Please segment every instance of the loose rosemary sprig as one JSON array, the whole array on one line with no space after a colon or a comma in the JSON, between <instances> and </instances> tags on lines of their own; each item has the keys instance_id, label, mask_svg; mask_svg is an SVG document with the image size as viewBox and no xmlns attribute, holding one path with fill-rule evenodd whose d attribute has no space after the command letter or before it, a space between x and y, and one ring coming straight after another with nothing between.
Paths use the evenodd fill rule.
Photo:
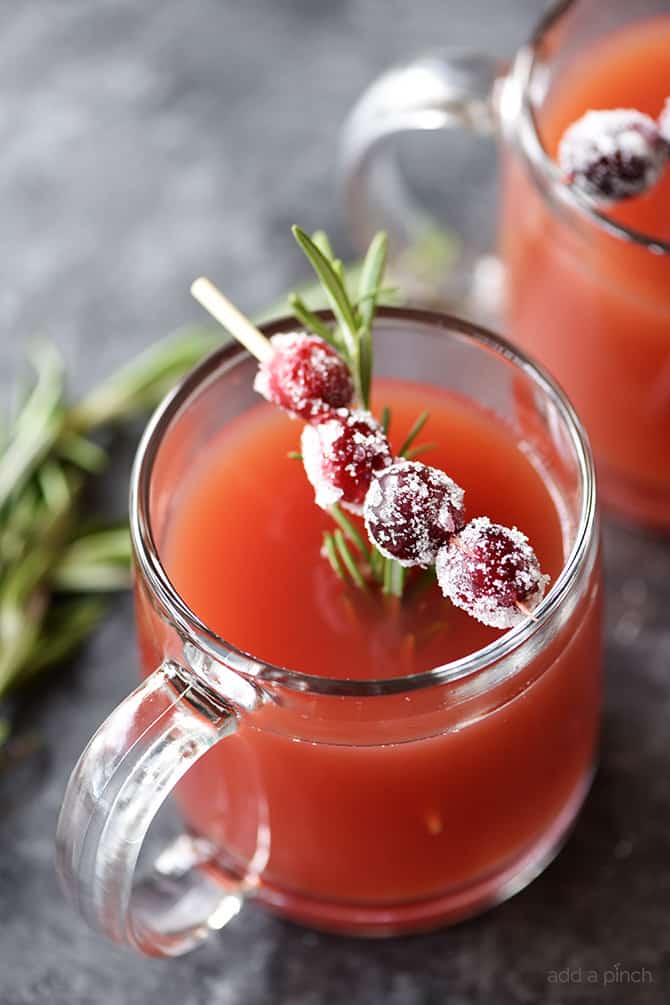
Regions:
<instances>
[{"instance_id":1,"label":"loose rosemary sprig","mask_svg":"<svg viewBox=\"0 0 670 1005\"><path fill-rule=\"evenodd\" d=\"M358 278L355 297L351 296L342 269L342 262L335 257L328 236L320 230L311 237L298 226L293 226L293 234L312 266L321 284L336 321L332 328L308 308L301 297L294 293L288 298L296 318L307 328L331 344L344 358L351 372L358 406L369 409L373 366L373 340L372 331L377 304L381 293L388 252L388 236L381 231L373 238L363 261ZM370 579L377 582L385 595L402 597L407 577L407 570L397 562L382 555L373 544L367 544L360 533L336 505L330 512L338 528L324 535L323 553L338 577L346 580L347 575L358 588L366 589ZM417 419L398 452L398 456L411 458L430 448L431 444L413 447L414 442L430 416L424 411ZM380 422L384 432L388 432L391 420L391 410L386 406L382 411ZM351 545L355 547L357 554L352 554Z\"/></svg>"},{"instance_id":2,"label":"loose rosemary sprig","mask_svg":"<svg viewBox=\"0 0 670 1005\"><path fill-rule=\"evenodd\" d=\"M154 407L176 380L221 341L217 335L194 327L154 346L87 394L78 404L70 405L66 396L62 361L53 345L39 344L32 355L37 379L0 442L0 701L42 672L67 659L98 622L106 609L105 596L130 586L130 540L127 525L83 526L81 495L88 481L106 469L110 454L89 435L103 432L109 440L110 428ZM0 716L0 749L11 734L10 722Z\"/></svg>"}]
</instances>

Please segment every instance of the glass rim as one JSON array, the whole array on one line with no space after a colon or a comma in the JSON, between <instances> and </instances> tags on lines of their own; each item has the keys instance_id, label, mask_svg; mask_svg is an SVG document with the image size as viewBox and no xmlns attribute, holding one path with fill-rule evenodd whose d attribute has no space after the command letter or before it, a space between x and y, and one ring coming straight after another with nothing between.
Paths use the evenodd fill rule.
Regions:
<instances>
[{"instance_id":1,"label":"glass rim","mask_svg":"<svg viewBox=\"0 0 670 1005\"><path fill-rule=\"evenodd\" d=\"M514 61L510 77L517 78L519 89L519 123L518 136L522 150L535 174L543 180L551 195L560 203L582 216L612 236L643 248L656 255L670 254L670 242L616 222L595 207L589 199L564 182L557 164L549 155L542 140L537 119L531 98L533 79L539 63L539 48L546 34L557 21L581 0L558 0L539 21L527 44L520 49Z\"/></svg>"},{"instance_id":2,"label":"glass rim","mask_svg":"<svg viewBox=\"0 0 670 1005\"><path fill-rule=\"evenodd\" d=\"M559 609L589 555L596 524L596 491L594 465L586 434L568 399L551 375L505 339L473 323L447 314L423 309L379 307L377 319L424 325L447 335L452 332L505 359L529 376L556 408L569 435L579 470L581 506L573 544L560 573L531 618L526 620L482 648L459 659L414 674L362 680L325 677L276 665L258 658L222 638L191 610L172 584L162 564L151 526L150 499L153 464L163 439L173 420L206 385L249 358L249 354L235 343L226 344L207 356L167 395L155 411L140 442L133 467L130 490L130 524L134 553L140 574L184 641L193 643L206 655L260 685L280 685L294 691L313 694L357 697L395 694L458 681L486 669L526 644ZM260 326L267 336L300 327L293 316L286 316ZM314 312L325 321L333 320L331 311Z\"/></svg>"}]
</instances>

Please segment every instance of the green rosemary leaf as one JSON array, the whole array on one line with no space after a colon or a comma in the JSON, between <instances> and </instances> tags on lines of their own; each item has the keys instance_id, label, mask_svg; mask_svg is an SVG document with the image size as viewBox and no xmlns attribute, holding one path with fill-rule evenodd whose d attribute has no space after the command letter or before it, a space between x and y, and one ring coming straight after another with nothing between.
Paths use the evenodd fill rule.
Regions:
<instances>
[{"instance_id":1,"label":"green rosemary leaf","mask_svg":"<svg viewBox=\"0 0 670 1005\"><path fill-rule=\"evenodd\" d=\"M344 265L341 259L337 258L334 258L330 261L334 271L337 276L348 299L349 297L347 286L347 280Z\"/></svg>"},{"instance_id":2,"label":"green rosemary leaf","mask_svg":"<svg viewBox=\"0 0 670 1005\"><path fill-rule=\"evenodd\" d=\"M370 559L369 549L364 540L362 535L341 509L338 504L334 504L330 509L330 514L346 536L356 547L362 557L368 560Z\"/></svg>"},{"instance_id":3,"label":"green rosemary leaf","mask_svg":"<svg viewBox=\"0 0 670 1005\"><path fill-rule=\"evenodd\" d=\"M51 585L60 592L69 593L105 593L129 590L132 580L129 568L123 566L116 562L74 563L63 560L55 568L50 578Z\"/></svg>"},{"instance_id":4,"label":"green rosemary leaf","mask_svg":"<svg viewBox=\"0 0 670 1005\"><path fill-rule=\"evenodd\" d=\"M307 330L310 330L330 344L339 349L334 333L327 324L311 311L307 307L302 300L296 293L291 293L288 299L289 304L295 316Z\"/></svg>"},{"instance_id":5,"label":"green rosemary leaf","mask_svg":"<svg viewBox=\"0 0 670 1005\"><path fill-rule=\"evenodd\" d=\"M86 597L59 601L53 605L45 619L43 627L30 654L23 667L19 683L24 684L31 680L38 673L62 662L71 656L98 623L106 610L106 604L99 598Z\"/></svg>"},{"instance_id":6,"label":"green rosemary leaf","mask_svg":"<svg viewBox=\"0 0 670 1005\"><path fill-rule=\"evenodd\" d=\"M320 282L316 280L302 283L294 287L294 291L308 308L312 311L329 308L329 301ZM286 297L282 298L254 315L254 322L258 325L275 319L282 316L286 313ZM400 306L407 301L400 291L386 286L378 291L378 304L388 306ZM359 260L345 266L346 289L358 289L363 262Z\"/></svg>"},{"instance_id":7,"label":"green rosemary leaf","mask_svg":"<svg viewBox=\"0 0 670 1005\"><path fill-rule=\"evenodd\" d=\"M369 332L361 331L359 338L360 395L364 408L369 408L370 400L370 392L372 376L373 358L372 340Z\"/></svg>"},{"instance_id":8,"label":"green rosemary leaf","mask_svg":"<svg viewBox=\"0 0 670 1005\"><path fill-rule=\"evenodd\" d=\"M370 547L369 562L373 578L379 583L383 583L384 575L385 559L375 546Z\"/></svg>"},{"instance_id":9,"label":"green rosemary leaf","mask_svg":"<svg viewBox=\"0 0 670 1005\"><path fill-rule=\"evenodd\" d=\"M340 278L331 264L305 232L295 225L292 230L296 240L304 252L322 283L332 309L342 329L347 358L358 396L362 401L362 390L360 384L360 358L358 328L354 312Z\"/></svg>"},{"instance_id":10,"label":"green rosemary leaf","mask_svg":"<svg viewBox=\"0 0 670 1005\"><path fill-rule=\"evenodd\" d=\"M332 532L324 532L323 543L323 553L329 562L334 572L341 580L345 581L345 575L344 570L340 561Z\"/></svg>"},{"instance_id":11,"label":"green rosemary leaf","mask_svg":"<svg viewBox=\"0 0 670 1005\"><path fill-rule=\"evenodd\" d=\"M317 230L312 235L312 240L315 245L327 259L331 262L336 258L329 238L327 234L324 230Z\"/></svg>"},{"instance_id":12,"label":"green rosemary leaf","mask_svg":"<svg viewBox=\"0 0 670 1005\"><path fill-rule=\"evenodd\" d=\"M365 257L358 286L358 310L360 347L361 387L361 394L364 405L368 408L372 375L373 354L372 337L372 327L377 304L377 297L386 264L388 248L388 238L384 232L380 232L373 238Z\"/></svg>"},{"instance_id":13,"label":"green rosemary leaf","mask_svg":"<svg viewBox=\"0 0 670 1005\"><path fill-rule=\"evenodd\" d=\"M367 591L367 585L352 555L342 530L338 527L333 533L334 542L340 557L355 584L361 589Z\"/></svg>"},{"instance_id":14,"label":"green rosemary leaf","mask_svg":"<svg viewBox=\"0 0 670 1005\"><path fill-rule=\"evenodd\" d=\"M421 444L411 449L405 450L404 457L409 460L417 457L426 452L437 448L438 444L435 442L426 442L428 443Z\"/></svg>"},{"instance_id":15,"label":"green rosemary leaf","mask_svg":"<svg viewBox=\"0 0 670 1005\"><path fill-rule=\"evenodd\" d=\"M403 594L405 582L407 575L407 569L394 560L386 558L384 558L382 592L386 595L401 598Z\"/></svg>"},{"instance_id":16,"label":"green rosemary leaf","mask_svg":"<svg viewBox=\"0 0 670 1005\"><path fill-rule=\"evenodd\" d=\"M392 561L384 557L383 556L382 577L382 591L384 595L391 595Z\"/></svg>"},{"instance_id":17,"label":"green rosemary leaf","mask_svg":"<svg viewBox=\"0 0 670 1005\"><path fill-rule=\"evenodd\" d=\"M90 532L76 539L69 544L63 555L53 569L50 580L55 589L67 592L107 592L127 589L131 584L130 566L132 553L130 535L127 527L123 526Z\"/></svg>"},{"instance_id":18,"label":"green rosemary leaf","mask_svg":"<svg viewBox=\"0 0 670 1005\"><path fill-rule=\"evenodd\" d=\"M7 569L12 563L19 561L28 548L28 537L33 525L34 514L38 499L38 491L35 484L29 482L18 496L0 524L0 584Z\"/></svg>"},{"instance_id":19,"label":"green rosemary leaf","mask_svg":"<svg viewBox=\"0 0 670 1005\"><path fill-rule=\"evenodd\" d=\"M293 460L302 461L303 457L301 452L295 451L290 451L286 454L288 458Z\"/></svg>"},{"instance_id":20,"label":"green rosemary leaf","mask_svg":"<svg viewBox=\"0 0 670 1005\"><path fill-rule=\"evenodd\" d=\"M397 562L394 562L394 582L397 586L397 596L402 597L404 590L405 584L408 574L408 569Z\"/></svg>"},{"instance_id":21,"label":"green rosemary leaf","mask_svg":"<svg viewBox=\"0 0 670 1005\"><path fill-rule=\"evenodd\" d=\"M58 452L61 458L70 462L88 473L97 474L104 469L108 461L108 457L106 451L91 440L73 431L66 430L61 436L58 442Z\"/></svg>"},{"instance_id":22,"label":"green rosemary leaf","mask_svg":"<svg viewBox=\"0 0 670 1005\"><path fill-rule=\"evenodd\" d=\"M10 496L16 495L57 441L63 427L64 415L62 398L63 390L63 377L62 360L54 348L45 344L40 344L33 353L33 361L37 374L36 382L13 425L10 442L0 457L0 510L5 506Z\"/></svg>"},{"instance_id":23,"label":"green rosemary leaf","mask_svg":"<svg viewBox=\"0 0 670 1005\"><path fill-rule=\"evenodd\" d=\"M390 427L391 419L391 410L388 406L384 406L382 410L380 423L384 433L387 435Z\"/></svg>"},{"instance_id":24,"label":"green rosemary leaf","mask_svg":"<svg viewBox=\"0 0 670 1005\"><path fill-rule=\"evenodd\" d=\"M387 286L380 286L363 295L357 297L354 304L357 308L368 301L373 300L378 304L383 300L389 306L393 305L395 297L399 297L399 293L397 287ZM399 298L397 303L401 303Z\"/></svg>"},{"instance_id":25,"label":"green rosemary leaf","mask_svg":"<svg viewBox=\"0 0 670 1005\"><path fill-rule=\"evenodd\" d=\"M358 290L359 319L361 326L369 331L372 325L380 291L380 286L386 265L388 250L388 238L386 233L378 232L370 244L364 260L359 281Z\"/></svg>"},{"instance_id":26,"label":"green rosemary leaf","mask_svg":"<svg viewBox=\"0 0 670 1005\"><path fill-rule=\"evenodd\" d=\"M124 421L155 406L178 379L209 352L221 344L221 337L207 329L194 328L183 331L150 347L86 395L69 414L69 426L82 433L99 427Z\"/></svg>"},{"instance_id":27,"label":"green rosemary leaf","mask_svg":"<svg viewBox=\"0 0 670 1005\"><path fill-rule=\"evenodd\" d=\"M423 428L428 420L430 412L424 411L419 416L411 428L406 438L398 452L398 456L403 457Z\"/></svg>"},{"instance_id":28,"label":"green rosemary leaf","mask_svg":"<svg viewBox=\"0 0 670 1005\"><path fill-rule=\"evenodd\" d=\"M52 459L46 459L38 469L36 473L36 478L42 495L46 504L51 510L58 511L64 510L69 504L71 500L71 487L60 463Z\"/></svg>"}]
</instances>

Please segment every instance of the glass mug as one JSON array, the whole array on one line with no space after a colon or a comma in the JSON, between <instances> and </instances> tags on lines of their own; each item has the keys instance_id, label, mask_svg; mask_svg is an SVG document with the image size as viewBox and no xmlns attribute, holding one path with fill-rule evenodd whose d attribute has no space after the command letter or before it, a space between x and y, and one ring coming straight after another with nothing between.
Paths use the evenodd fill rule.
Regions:
<instances>
[{"instance_id":1,"label":"glass mug","mask_svg":"<svg viewBox=\"0 0 670 1005\"><path fill-rule=\"evenodd\" d=\"M423 311L380 309L375 325L376 374L444 387L493 411L537 458L560 515L567 559L534 617L470 656L412 676L372 680L329 679L268 664L240 650L211 631L176 593L161 563L161 547L178 486L188 477L193 458L220 429L259 402L251 386L257 363L235 345L223 347L199 365L157 410L141 442L132 477L130 512L136 571L136 611L144 681L110 716L89 743L69 781L57 829L58 867L64 887L87 921L112 939L154 956L184 953L234 916L248 895L303 925L354 934L385 935L431 928L475 913L515 893L539 873L557 852L585 796L592 776L601 702L601 588L594 474L587 440L570 406L553 381L506 342L466 322ZM136 879L138 856L156 811L174 790L186 833L159 855L149 873ZM431 826L430 809L437 803L450 809L444 827ZM291 317L264 327L268 335L296 328Z\"/></svg>"},{"instance_id":2,"label":"glass mug","mask_svg":"<svg viewBox=\"0 0 670 1005\"><path fill-rule=\"evenodd\" d=\"M429 56L389 70L364 93L350 115L343 132L341 165L345 196L354 238L363 247L373 230L386 226L397 246L418 235L430 217L415 204L396 161L393 138L404 132L464 127L477 132L497 132L503 154L498 246L504 273L504 320L511 339L541 360L567 391L588 431L596 459L603 501L628 519L670 531L670 243L614 223L562 182L558 168L543 146L543 117L553 86L573 60L612 30L636 26L653 15L670 14L670 0L565 0L553 6L509 68L485 56L468 53Z\"/></svg>"}]
</instances>

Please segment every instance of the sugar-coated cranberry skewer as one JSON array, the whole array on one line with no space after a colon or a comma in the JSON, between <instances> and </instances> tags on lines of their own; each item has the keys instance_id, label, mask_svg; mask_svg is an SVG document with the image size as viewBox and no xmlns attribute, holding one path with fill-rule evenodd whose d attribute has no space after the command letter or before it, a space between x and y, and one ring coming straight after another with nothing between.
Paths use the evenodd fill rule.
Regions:
<instances>
[{"instance_id":1,"label":"sugar-coated cranberry skewer","mask_svg":"<svg viewBox=\"0 0 670 1005\"><path fill-rule=\"evenodd\" d=\"M308 419L301 440L305 472L314 489L317 505L327 509L338 503L364 516L368 535L381 554L406 566L435 564L438 581L445 596L479 620L493 627L509 628L529 616L541 600L548 582L527 539L520 531L494 524L486 517L477 518L464 526L463 490L442 471L419 462L399 459L394 464L385 431L369 412L332 406L334 402L350 400L354 388L347 368L348 381L340 379L339 364L347 365L329 345L319 338L293 332L274 345L206 279L199 279L192 285L193 296L260 361L255 389L293 414Z\"/></svg>"}]
</instances>

